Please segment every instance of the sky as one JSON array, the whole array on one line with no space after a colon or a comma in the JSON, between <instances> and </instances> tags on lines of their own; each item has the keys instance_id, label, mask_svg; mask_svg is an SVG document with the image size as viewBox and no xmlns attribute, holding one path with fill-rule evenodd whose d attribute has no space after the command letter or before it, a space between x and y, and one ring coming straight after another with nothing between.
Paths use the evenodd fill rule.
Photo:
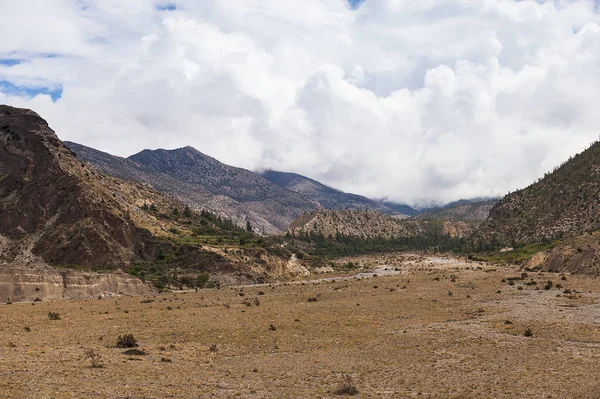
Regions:
<instances>
[{"instance_id":1,"label":"sky","mask_svg":"<svg viewBox=\"0 0 600 399\"><path fill-rule=\"evenodd\" d=\"M228 164L259 171L267 168L303 174L341 190L418 206L444 203L464 198L499 196L526 186L591 143L600 136L600 12L596 0L362 0L176 0L21 0L0 2L0 103L33 109L47 120L60 137L125 157L147 148L176 148L189 145Z\"/></svg>"}]
</instances>

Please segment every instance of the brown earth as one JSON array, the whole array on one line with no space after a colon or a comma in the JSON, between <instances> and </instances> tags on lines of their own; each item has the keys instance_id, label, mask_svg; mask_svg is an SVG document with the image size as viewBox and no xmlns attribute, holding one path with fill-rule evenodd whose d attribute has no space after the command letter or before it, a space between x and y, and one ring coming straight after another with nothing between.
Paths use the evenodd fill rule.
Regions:
<instances>
[{"instance_id":1,"label":"brown earth","mask_svg":"<svg viewBox=\"0 0 600 399\"><path fill-rule=\"evenodd\" d=\"M531 272L521 280L521 270L442 258L388 254L384 256L353 258L356 263L380 270L375 274L402 273L397 275L340 280L246 287L173 294L163 294L142 298L123 297L100 300L69 300L45 303L2 305L0 332L0 397L7 398L230 398L332 398L345 373L350 375L362 398L595 398L599 397L600 319L600 280L590 277ZM134 333L145 356L126 355L115 344L119 334ZM92 368L83 355L90 347L102 356L103 368ZM50 320L47 312L58 312L62 320ZM528 328L533 332L529 338L523 335ZM543 289L549 279L553 287Z\"/></svg>"},{"instance_id":2,"label":"brown earth","mask_svg":"<svg viewBox=\"0 0 600 399\"><path fill-rule=\"evenodd\" d=\"M41 117L33 111L0 105L0 263L28 267L36 264L101 271L122 269L127 271L138 265L140 274L146 268L152 268L162 259L161 270L146 275L155 280L166 273L210 273L213 279L227 283L252 281L257 276L264 277L302 274L306 271L303 266L291 263L289 253L278 251L279 255L269 253L263 248L247 248L236 239L219 245L202 245L198 236L205 235L216 239L225 230L188 209L188 216L180 216L187 209L183 203L143 183L127 181L100 173L76 157ZM18 293L10 297L20 298L21 285L12 283L4 291ZM205 232L197 233L197 227L203 227ZM53 290L49 298L57 298ZM176 209L179 216L173 216Z\"/></svg>"}]
</instances>

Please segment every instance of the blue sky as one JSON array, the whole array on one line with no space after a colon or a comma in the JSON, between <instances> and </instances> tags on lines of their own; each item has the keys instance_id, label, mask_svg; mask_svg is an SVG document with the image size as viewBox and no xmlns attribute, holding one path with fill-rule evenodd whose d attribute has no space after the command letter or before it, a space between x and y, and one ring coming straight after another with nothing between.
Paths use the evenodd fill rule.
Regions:
<instances>
[{"instance_id":1,"label":"blue sky","mask_svg":"<svg viewBox=\"0 0 600 399\"><path fill-rule=\"evenodd\" d=\"M51 99L55 102L62 97L63 89L62 87L58 87L53 89L46 87L38 87L18 86L8 81L4 80L0 80L0 91L8 95L21 96L34 97L41 94L46 95L50 95Z\"/></svg>"},{"instance_id":2,"label":"blue sky","mask_svg":"<svg viewBox=\"0 0 600 399\"><path fill-rule=\"evenodd\" d=\"M6 79L0 75L0 91L8 95L23 96L32 98L38 95L49 95L54 103L55 102L62 97L63 91L62 84L54 87L39 85L20 85ZM47 59L58 58L61 56L57 54L49 54L44 53L40 54L29 54L27 58L28 59L16 56L4 58L0 58L0 66L13 67L30 62L33 59Z\"/></svg>"},{"instance_id":3,"label":"blue sky","mask_svg":"<svg viewBox=\"0 0 600 399\"><path fill-rule=\"evenodd\" d=\"M354 9L361 5L360 4L364 2L366 0L348 0L348 1Z\"/></svg>"}]
</instances>

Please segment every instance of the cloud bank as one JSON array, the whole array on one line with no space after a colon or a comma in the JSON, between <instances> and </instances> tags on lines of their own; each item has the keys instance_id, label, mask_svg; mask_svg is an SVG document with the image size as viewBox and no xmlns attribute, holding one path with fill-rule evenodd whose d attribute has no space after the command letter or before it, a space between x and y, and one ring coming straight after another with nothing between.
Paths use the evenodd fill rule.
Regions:
<instances>
[{"instance_id":1,"label":"cloud bank","mask_svg":"<svg viewBox=\"0 0 600 399\"><path fill-rule=\"evenodd\" d=\"M525 186L599 137L600 131L600 73L600 17L594 0L519 1L507 0L367 0L363 2L340 0L223 0L207 1L101 0L24 0L0 2L0 102L33 109L45 117L61 137L126 157L145 148L174 148L190 145L227 163L255 170L269 168L300 173L346 191L418 205L482 196L497 196Z\"/></svg>"}]
</instances>

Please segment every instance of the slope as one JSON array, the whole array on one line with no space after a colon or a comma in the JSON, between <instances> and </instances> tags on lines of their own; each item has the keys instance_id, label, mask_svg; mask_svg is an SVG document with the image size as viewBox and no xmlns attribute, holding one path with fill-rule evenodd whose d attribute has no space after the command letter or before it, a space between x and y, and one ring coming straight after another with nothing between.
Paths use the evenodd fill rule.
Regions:
<instances>
[{"instance_id":1,"label":"slope","mask_svg":"<svg viewBox=\"0 0 600 399\"><path fill-rule=\"evenodd\" d=\"M453 203L441 208L422 212L415 216L416 218L423 219L427 218L459 220L466 221L476 221L483 222L488 218L491 208L499 201L496 199L489 199L487 200L477 201L463 200Z\"/></svg>"},{"instance_id":2,"label":"slope","mask_svg":"<svg viewBox=\"0 0 600 399\"><path fill-rule=\"evenodd\" d=\"M273 250L259 237L235 226L232 222L207 212L195 213L180 202L146 185L102 174L83 162L62 142L44 120L33 111L0 105L0 261L13 267L32 265L48 265L81 269L111 270L122 269L163 286L168 285L181 286L184 280L188 286L196 284L197 273L209 273L222 281L249 282L254 278L287 274L292 270L303 273L301 265L289 263L290 254L278 247Z\"/></svg>"},{"instance_id":3,"label":"slope","mask_svg":"<svg viewBox=\"0 0 600 399\"><path fill-rule=\"evenodd\" d=\"M389 206L382 202L375 201L363 196L343 192L327 186L317 181L298 174L267 170L262 173L262 176L274 183L293 191L309 197L320 203L321 206L328 209L361 209L372 210L392 215L401 214L409 216L417 212L415 210L406 205L394 204L390 203Z\"/></svg>"},{"instance_id":4,"label":"slope","mask_svg":"<svg viewBox=\"0 0 600 399\"><path fill-rule=\"evenodd\" d=\"M503 245L525 244L537 241L549 241L564 237L569 237L600 229L600 143L594 143L585 151L571 158L562 165L533 184L526 188L507 195L491 209L489 218L478 231L476 237L487 242L496 242Z\"/></svg>"},{"instance_id":5,"label":"slope","mask_svg":"<svg viewBox=\"0 0 600 399\"><path fill-rule=\"evenodd\" d=\"M128 158L117 157L76 143L65 143L81 158L89 162L97 169L120 178L146 183L158 190L174 197L197 210L204 209L232 219L238 225L245 226L247 219L256 231L263 233L278 233L285 230L290 222L303 213L318 208L318 203L306 197L285 189L250 171L226 165L190 147L173 150L145 150Z\"/></svg>"},{"instance_id":6,"label":"slope","mask_svg":"<svg viewBox=\"0 0 600 399\"><path fill-rule=\"evenodd\" d=\"M137 227L136 218L141 225L146 217L140 214L132 218L129 213L130 207L117 192L111 190L117 185L110 179L94 174L61 142L45 121L32 111L0 105L0 235L4 237L3 258L9 261L42 259L50 264L74 264L92 267L110 267L131 262L135 253L142 257L153 252L152 234L148 230Z\"/></svg>"}]
</instances>

